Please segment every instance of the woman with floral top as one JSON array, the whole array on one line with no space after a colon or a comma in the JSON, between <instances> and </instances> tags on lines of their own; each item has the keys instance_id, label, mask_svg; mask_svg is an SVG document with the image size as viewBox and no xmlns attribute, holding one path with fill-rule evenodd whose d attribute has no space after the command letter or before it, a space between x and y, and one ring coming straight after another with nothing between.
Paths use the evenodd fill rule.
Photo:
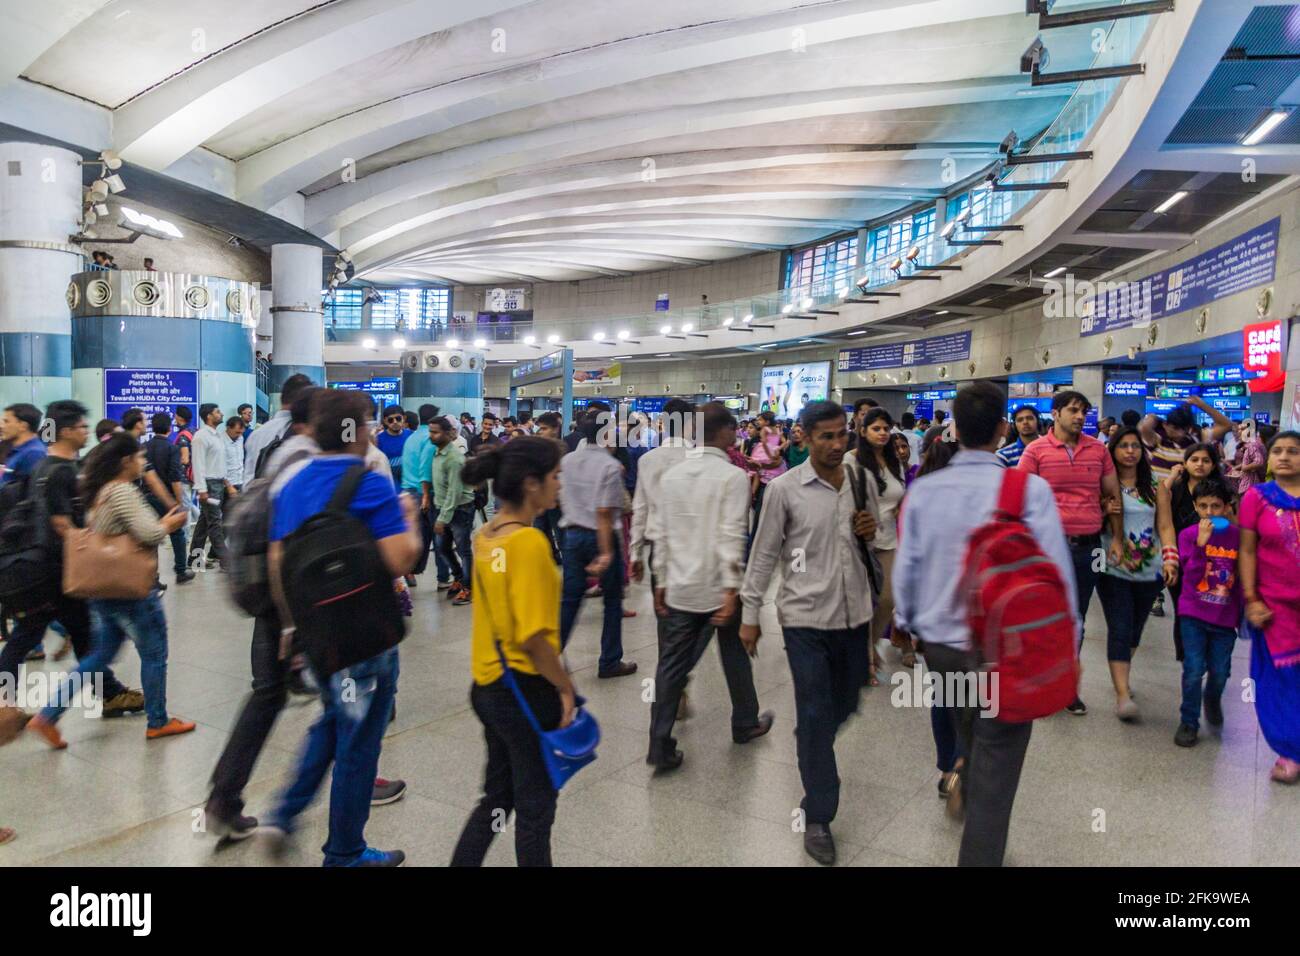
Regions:
<instances>
[{"instance_id":1,"label":"woman with floral top","mask_svg":"<svg viewBox=\"0 0 1300 956\"><path fill-rule=\"evenodd\" d=\"M1109 504L1112 509L1123 509L1123 538L1113 538L1108 529L1103 529L1102 544L1106 551L1106 567L1098 579L1097 588L1107 624L1107 658L1116 696L1116 714L1122 722L1137 719L1139 710L1132 697L1129 682L1132 655L1138 644L1155 599L1164 587L1177 581L1178 557L1176 541L1168 536L1173 526L1169 513L1168 497L1157 495L1151 464L1144 451L1141 437L1136 428L1124 428L1115 434L1108 446L1121 486L1121 502Z\"/></svg>"}]
</instances>

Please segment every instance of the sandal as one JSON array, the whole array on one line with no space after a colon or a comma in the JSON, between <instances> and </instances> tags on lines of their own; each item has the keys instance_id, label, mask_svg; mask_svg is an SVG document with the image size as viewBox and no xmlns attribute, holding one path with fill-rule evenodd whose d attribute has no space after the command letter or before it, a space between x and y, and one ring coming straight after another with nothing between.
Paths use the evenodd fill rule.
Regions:
<instances>
[{"instance_id":1,"label":"sandal","mask_svg":"<svg viewBox=\"0 0 1300 956\"><path fill-rule=\"evenodd\" d=\"M12 828L0 827L0 845L10 842L16 838L17 834Z\"/></svg>"},{"instance_id":2,"label":"sandal","mask_svg":"<svg viewBox=\"0 0 1300 956\"><path fill-rule=\"evenodd\" d=\"M1270 774L1270 779L1276 782L1291 785L1300 780L1300 763L1279 756Z\"/></svg>"}]
</instances>

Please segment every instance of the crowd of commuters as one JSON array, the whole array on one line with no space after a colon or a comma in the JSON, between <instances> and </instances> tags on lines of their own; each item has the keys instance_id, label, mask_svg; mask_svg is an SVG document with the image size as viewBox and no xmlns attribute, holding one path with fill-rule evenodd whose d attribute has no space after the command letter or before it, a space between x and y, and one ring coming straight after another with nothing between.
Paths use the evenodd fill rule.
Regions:
<instances>
[{"instance_id":1,"label":"crowd of commuters","mask_svg":"<svg viewBox=\"0 0 1300 956\"><path fill-rule=\"evenodd\" d=\"M547 865L560 785L539 737L572 727L584 704L563 659L587 597L602 605L597 680L637 673L622 651L627 585L649 579L659 650L650 702L646 764L668 774L684 763L673 728L690 714L688 680L715 635L730 699L732 741L745 746L771 731L774 713L761 709L750 662L766 632L765 604L773 603L794 687L802 840L811 858L833 864L840 789L835 740L894 646L905 669L923 663L943 683L990 667L971 611L964 542L994 521L1015 520L1060 593L1072 674L1094 591L1102 605L1117 718L1139 719L1131 667L1149 616L1168 587L1183 678L1176 745L1195 745L1201 718L1218 727L1236 639L1249 637L1259 725L1278 758L1270 776L1284 784L1300 780L1300 437L1235 426L1202 402L1158 418L1103 419L1096 438L1084 432L1090 401L1073 389L1056 393L1049 421L1029 404L1006 417L1004 394L987 382L965 387L933 422L860 400L851 408L814 400L790 423L767 412L742 422L722 403L670 399L655 421L591 401L564 436L558 413L445 417L436 406L377 408L363 393L319 388L299 374L282 384L279 412L257 428L249 405L227 418L215 403L100 422L91 452L86 409L73 401L5 409L0 487L0 558L26 501L34 500L50 573L45 589L4 600L12 625L0 656L0 691L15 686L22 661L39 656L47 628L60 633L77 661L60 694L26 725L52 748L66 747L57 725L76 679L93 679L105 717L144 711L149 741L195 729L166 706L167 627L159 577L143 596L65 594L58 585L67 540L126 538L143 555L169 540L176 584L190 583L201 569L261 585L251 625L252 688L213 772L206 814L210 829L228 841L261 833L273 855L290 843L297 819L332 771L326 866L400 866L405 855L365 842L370 808L402 799L405 783L378 775L383 733L394 715L403 619L432 555L438 592L469 614L471 703L487 746L483 795L464 826L452 864L479 865L511 812L519 864ZM996 719L998 701L939 696L930 710L941 796L964 825L960 864L1000 865L1033 720ZM290 693L321 700L293 777L263 822L245 814L243 790ZM141 691L122 686L111 665L128 635L141 659ZM1075 676L1057 709L1084 716ZM1197 428L1196 406L1212 424Z\"/></svg>"}]
</instances>

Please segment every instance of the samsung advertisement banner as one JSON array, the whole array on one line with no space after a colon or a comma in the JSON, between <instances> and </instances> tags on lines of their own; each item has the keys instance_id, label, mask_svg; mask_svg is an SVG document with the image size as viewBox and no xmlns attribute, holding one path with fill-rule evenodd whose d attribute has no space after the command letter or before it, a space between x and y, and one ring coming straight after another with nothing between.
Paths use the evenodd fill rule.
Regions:
<instances>
[{"instance_id":1,"label":"samsung advertisement banner","mask_svg":"<svg viewBox=\"0 0 1300 956\"><path fill-rule=\"evenodd\" d=\"M762 373L759 411L771 411L780 419L797 419L802 408L811 401L824 400L829 397L830 362L825 361L798 365L765 367Z\"/></svg>"},{"instance_id":2,"label":"samsung advertisement banner","mask_svg":"<svg viewBox=\"0 0 1300 956\"><path fill-rule=\"evenodd\" d=\"M173 414L177 405L186 405L197 413L198 395L198 372L193 370L104 369L105 417L119 420L131 408L138 408L145 412L146 419L158 412Z\"/></svg>"}]
</instances>

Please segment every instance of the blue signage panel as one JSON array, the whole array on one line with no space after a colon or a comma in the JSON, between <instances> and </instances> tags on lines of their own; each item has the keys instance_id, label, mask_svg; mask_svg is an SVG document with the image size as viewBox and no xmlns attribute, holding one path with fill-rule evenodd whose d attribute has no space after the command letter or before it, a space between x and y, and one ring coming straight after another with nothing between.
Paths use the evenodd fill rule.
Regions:
<instances>
[{"instance_id":1,"label":"blue signage panel","mask_svg":"<svg viewBox=\"0 0 1300 956\"><path fill-rule=\"evenodd\" d=\"M146 419L157 412L174 413L176 405L186 405L197 413L198 397L198 372L193 370L123 369L104 369L105 417L120 420L129 409L138 408L145 412Z\"/></svg>"},{"instance_id":2,"label":"blue signage panel","mask_svg":"<svg viewBox=\"0 0 1300 956\"><path fill-rule=\"evenodd\" d=\"M1081 318L1080 335L1089 336L1125 328L1203 305L1247 289L1274 281L1280 221L1279 217L1179 265L1131 283L1119 283L1105 293L1091 298L1092 313Z\"/></svg>"},{"instance_id":3,"label":"blue signage panel","mask_svg":"<svg viewBox=\"0 0 1300 956\"><path fill-rule=\"evenodd\" d=\"M396 378L380 378L362 381L330 382L329 387L338 389L363 391L377 403L381 415L384 407L400 404L400 380Z\"/></svg>"},{"instance_id":4,"label":"blue signage panel","mask_svg":"<svg viewBox=\"0 0 1300 956\"><path fill-rule=\"evenodd\" d=\"M1115 380L1104 383L1104 394L1110 396L1135 397L1145 397L1147 393L1147 383L1143 380Z\"/></svg>"},{"instance_id":5,"label":"blue signage panel","mask_svg":"<svg viewBox=\"0 0 1300 956\"><path fill-rule=\"evenodd\" d=\"M970 356L972 332L966 331L921 340L914 342L886 344L841 350L838 357L837 371L850 372L884 368L936 364L966 359Z\"/></svg>"},{"instance_id":6,"label":"blue signage panel","mask_svg":"<svg viewBox=\"0 0 1300 956\"><path fill-rule=\"evenodd\" d=\"M1205 383L1246 381L1254 377L1262 377L1268 374L1267 370L1248 371L1240 364L1211 367L1198 369L1198 381Z\"/></svg>"}]
</instances>

